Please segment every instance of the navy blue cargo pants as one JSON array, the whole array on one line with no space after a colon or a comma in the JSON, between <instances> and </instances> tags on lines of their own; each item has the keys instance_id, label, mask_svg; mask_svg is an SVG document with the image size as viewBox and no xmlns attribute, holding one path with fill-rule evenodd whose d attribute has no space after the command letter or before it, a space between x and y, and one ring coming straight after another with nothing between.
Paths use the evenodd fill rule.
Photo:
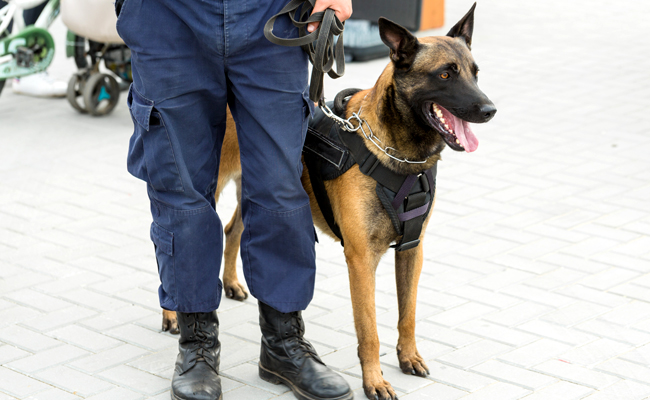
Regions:
<instances>
[{"instance_id":1,"label":"navy blue cargo pants","mask_svg":"<svg viewBox=\"0 0 650 400\"><path fill-rule=\"evenodd\" d=\"M307 195L301 185L301 152L312 106L307 93L307 58L302 50L270 44L263 35L263 24L282 8L286 1L252 0L125 0L117 24L118 32L132 51L133 83L127 98L135 128L129 147L128 171L146 182L152 212L151 239L155 246L161 284L159 294L161 306L166 309L184 312L206 312L219 308L222 286L219 276L223 247L223 225L215 210L215 194L221 149L226 123L226 106L230 107L237 126L242 168L242 208L244 227L241 244L244 273L251 295L282 312L304 310L312 298L315 277L314 230ZM274 31L278 36L297 37L297 30L287 18L277 22Z\"/></svg>"}]
</instances>

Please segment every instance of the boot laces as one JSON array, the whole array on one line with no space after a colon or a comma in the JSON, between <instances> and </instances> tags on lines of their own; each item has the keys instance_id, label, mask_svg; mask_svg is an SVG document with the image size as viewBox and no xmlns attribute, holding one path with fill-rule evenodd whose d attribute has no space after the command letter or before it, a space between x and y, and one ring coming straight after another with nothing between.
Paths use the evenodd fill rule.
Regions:
<instances>
[{"instance_id":1,"label":"boot laces","mask_svg":"<svg viewBox=\"0 0 650 400\"><path fill-rule=\"evenodd\" d=\"M284 325L290 325L290 329L286 330L285 333L286 343L292 345L287 347L287 351L298 361L299 361L308 356L312 356L316 360L320 361L319 357L314 348L304 337L304 325L300 313L297 312L293 313L289 313L290 317L284 321Z\"/></svg>"},{"instance_id":2,"label":"boot laces","mask_svg":"<svg viewBox=\"0 0 650 400\"><path fill-rule=\"evenodd\" d=\"M208 334L207 330L205 328L206 322L197 320L196 315L192 324L188 324L187 327L192 329L193 334L191 338L195 339L192 343L191 351L196 355L195 361L197 362L202 361L211 364L215 361L210 349L214 346L213 340Z\"/></svg>"}]
</instances>

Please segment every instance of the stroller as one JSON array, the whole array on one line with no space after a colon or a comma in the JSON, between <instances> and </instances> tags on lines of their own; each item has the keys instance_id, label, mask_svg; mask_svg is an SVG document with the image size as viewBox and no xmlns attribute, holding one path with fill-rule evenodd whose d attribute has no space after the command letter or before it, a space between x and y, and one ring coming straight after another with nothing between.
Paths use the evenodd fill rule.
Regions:
<instances>
[{"instance_id":1,"label":"stroller","mask_svg":"<svg viewBox=\"0 0 650 400\"><path fill-rule=\"evenodd\" d=\"M67 40L66 53L67 57L74 57L78 70L71 78L68 84L67 98L72 107L82 113L89 113L95 116L109 114L118 103L121 87L132 81L131 68L131 53L117 33L115 26L117 21L114 9L113 0L61 0L61 14L63 22L69 30ZM105 68L99 70L102 61Z\"/></svg>"}]
</instances>

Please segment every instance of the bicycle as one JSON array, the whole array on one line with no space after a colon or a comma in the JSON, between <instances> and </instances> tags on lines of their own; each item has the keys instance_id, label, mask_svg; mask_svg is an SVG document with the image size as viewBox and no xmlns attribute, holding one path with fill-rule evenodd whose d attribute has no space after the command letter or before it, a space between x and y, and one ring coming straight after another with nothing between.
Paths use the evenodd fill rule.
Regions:
<instances>
[{"instance_id":1,"label":"bicycle","mask_svg":"<svg viewBox=\"0 0 650 400\"><path fill-rule=\"evenodd\" d=\"M6 0L8 4L0 10L0 93L2 89L6 79L20 77L33 74L45 70L50 64L54 56L54 40L47 30L59 13L60 9L60 0ZM23 10L32 8L44 2L48 2L34 25L26 26L23 17ZM9 25L13 20L13 34L8 31Z\"/></svg>"}]
</instances>

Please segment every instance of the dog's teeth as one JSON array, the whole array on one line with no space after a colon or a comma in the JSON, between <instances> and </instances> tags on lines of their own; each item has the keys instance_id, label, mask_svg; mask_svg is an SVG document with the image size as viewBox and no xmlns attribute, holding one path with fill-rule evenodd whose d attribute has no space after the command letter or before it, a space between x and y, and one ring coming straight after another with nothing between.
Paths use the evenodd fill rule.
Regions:
<instances>
[{"instance_id":1,"label":"dog's teeth","mask_svg":"<svg viewBox=\"0 0 650 400\"><path fill-rule=\"evenodd\" d=\"M445 123L444 125L447 130L450 130L449 126L447 126L449 125Z\"/></svg>"},{"instance_id":2,"label":"dog's teeth","mask_svg":"<svg viewBox=\"0 0 650 400\"><path fill-rule=\"evenodd\" d=\"M441 122L444 124L446 123L445 119L443 118L445 117L440 117Z\"/></svg>"},{"instance_id":3,"label":"dog's teeth","mask_svg":"<svg viewBox=\"0 0 650 400\"><path fill-rule=\"evenodd\" d=\"M436 114L439 118L442 118L442 114L443 115L441 111L437 109L436 110L435 112Z\"/></svg>"},{"instance_id":4,"label":"dog's teeth","mask_svg":"<svg viewBox=\"0 0 650 400\"><path fill-rule=\"evenodd\" d=\"M455 143L456 141L456 144L460 144L460 143L459 139L456 139Z\"/></svg>"}]
</instances>

